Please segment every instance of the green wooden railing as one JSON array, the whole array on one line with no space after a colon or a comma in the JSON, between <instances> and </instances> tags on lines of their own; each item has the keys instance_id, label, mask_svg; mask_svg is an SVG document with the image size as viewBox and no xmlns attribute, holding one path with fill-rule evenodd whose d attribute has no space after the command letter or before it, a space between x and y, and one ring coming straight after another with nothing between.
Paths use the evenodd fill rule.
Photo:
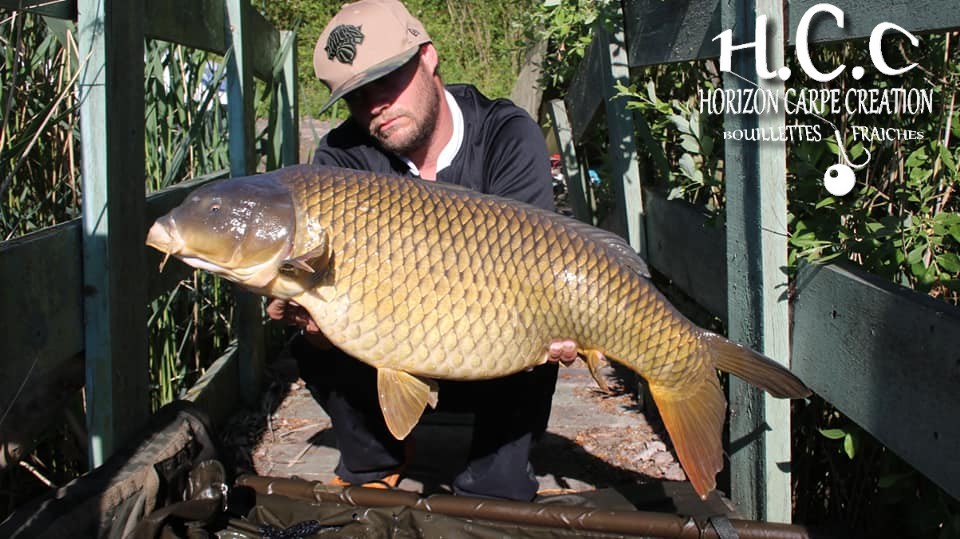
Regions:
<instances>
[{"instance_id":1,"label":"green wooden railing","mask_svg":"<svg viewBox=\"0 0 960 539\"><path fill-rule=\"evenodd\" d=\"M704 213L686 203L666 200L639 182L636 137L651 137L643 118L628 111L622 99L610 100L615 82L627 80L630 68L718 57L720 43L712 39L726 29L734 29L734 44L753 42L756 15L768 14L770 66L784 66L784 45L795 46L797 22L816 0L738 0L730 3L716 0L625 0L614 32L599 27L565 99L548 103L559 148L563 151L573 208L579 219L591 218L577 146L590 129L606 130L617 195L619 215L611 223L656 268L701 305L725 321L731 338L751 346L793 369L807 385L950 494L960 498L960 395L955 389L959 370L957 346L960 329L960 310L844 265L804 266L790 283L782 269L787 265L786 149L784 143L725 141L726 230L707 225ZM731 377L729 446L732 496L748 517L770 521L790 521L790 404L771 398ZM893 22L916 34L960 28L960 14L953 0L929 0L895 5L879 0L832 0L846 15L843 29L832 23L814 26L808 41L815 43L866 38L879 22ZM784 124L783 114L760 117L725 116L724 130ZM733 71L740 74L756 73L752 48L734 55ZM725 74L724 89L744 88L747 82ZM606 110L606 126L595 126L593 119L601 104ZM796 291L792 304L785 290Z\"/></svg>"},{"instance_id":2,"label":"green wooden railing","mask_svg":"<svg viewBox=\"0 0 960 539\"><path fill-rule=\"evenodd\" d=\"M145 424L149 414L147 327L147 301L173 286L188 270L181 263L159 275L155 270L159 257L144 246L148 223L178 203L202 179L146 197L144 177L144 39L158 39L223 54L227 60L230 170L221 175L246 175L255 169L254 110L254 76L277 87L280 98L278 129L281 165L298 162L297 106L294 34L278 31L244 0L74 0L57 2L30 0L0 0L0 9L34 9L44 15L75 20L82 73L78 82L82 154L82 219L0 244L0 275L8 285L0 297L0 309L5 313L0 335L7 344L0 386L0 408L8 412L0 430L0 441L10 448L26 448L74 392L85 386L91 465L98 465ZM233 378L252 400L259 394L263 359L263 330L259 298L240 295L237 349L219 360L202 381L205 388L214 376Z\"/></svg>"}]
</instances>

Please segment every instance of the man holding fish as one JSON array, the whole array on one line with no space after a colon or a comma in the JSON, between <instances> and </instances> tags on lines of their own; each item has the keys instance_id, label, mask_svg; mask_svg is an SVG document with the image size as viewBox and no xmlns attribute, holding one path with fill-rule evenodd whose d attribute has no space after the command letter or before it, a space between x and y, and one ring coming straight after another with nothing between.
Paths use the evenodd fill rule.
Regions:
<instances>
[{"instance_id":1,"label":"man holding fish","mask_svg":"<svg viewBox=\"0 0 960 539\"><path fill-rule=\"evenodd\" d=\"M472 190L506 197L550 210L554 209L549 159L540 129L527 113L505 100L489 100L471 85L444 85L440 79L438 54L421 22L413 17L401 3L393 0L364 0L344 6L325 28L315 48L314 65L317 77L332 91L324 110L343 97L352 116L322 139L313 159L315 163L460 184ZM530 500L536 495L537 482L529 463L530 446L546 428L557 374L556 362L571 363L577 356L576 342L556 339L547 348L545 365L491 381L441 381L441 409L472 412L476 421L467 467L451 483L457 493L505 499ZM336 471L339 483L396 486L411 455L409 442L397 440L386 426L378 402L376 369L332 346L305 310L294 302L274 298L267 306L269 317L302 327L301 335L293 340L291 348L310 391L331 417L341 456Z\"/></svg>"}]
</instances>

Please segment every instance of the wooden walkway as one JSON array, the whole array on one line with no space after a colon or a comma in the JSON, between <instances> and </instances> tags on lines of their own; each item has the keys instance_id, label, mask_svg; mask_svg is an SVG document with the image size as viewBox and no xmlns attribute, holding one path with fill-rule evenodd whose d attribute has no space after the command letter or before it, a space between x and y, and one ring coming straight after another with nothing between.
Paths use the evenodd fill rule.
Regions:
<instances>
[{"instance_id":1,"label":"wooden walkway","mask_svg":"<svg viewBox=\"0 0 960 539\"><path fill-rule=\"evenodd\" d=\"M578 362L573 367L561 368L547 433L534 450L531 458L543 492L582 491L613 487L647 485L684 480L683 472L667 445L660 422L653 425L637 410L633 395L622 391L607 395L600 392L583 364ZM314 481L330 482L339 455L328 418L297 377L295 362L280 358L272 367L274 379L258 413L235 417L226 431L227 446L245 449L250 459L246 464L261 476L294 477ZM464 465L471 438L470 415L429 414L412 433L418 452L400 485L402 489L427 494L450 492L449 481ZM688 483L675 483L669 488L689 489ZM608 375L612 387L618 382Z\"/></svg>"}]
</instances>

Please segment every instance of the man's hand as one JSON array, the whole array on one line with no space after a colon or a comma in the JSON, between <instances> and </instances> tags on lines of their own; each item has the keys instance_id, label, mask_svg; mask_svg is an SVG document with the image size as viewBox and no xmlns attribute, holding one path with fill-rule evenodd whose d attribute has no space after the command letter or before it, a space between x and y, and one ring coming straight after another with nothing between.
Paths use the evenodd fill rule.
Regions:
<instances>
[{"instance_id":1,"label":"man's hand","mask_svg":"<svg viewBox=\"0 0 960 539\"><path fill-rule=\"evenodd\" d=\"M578 355L577 351L578 347L576 341L569 340L556 340L551 342L548 348L546 356L546 362L560 362L565 366L569 366L577 359Z\"/></svg>"},{"instance_id":2,"label":"man's hand","mask_svg":"<svg viewBox=\"0 0 960 539\"><path fill-rule=\"evenodd\" d=\"M308 342L315 347L323 349L330 348L332 345L322 332L319 327L306 310L296 302L273 298L269 301L266 307L267 314L271 319L284 322L290 325L295 325L303 329L304 335Z\"/></svg>"}]
</instances>

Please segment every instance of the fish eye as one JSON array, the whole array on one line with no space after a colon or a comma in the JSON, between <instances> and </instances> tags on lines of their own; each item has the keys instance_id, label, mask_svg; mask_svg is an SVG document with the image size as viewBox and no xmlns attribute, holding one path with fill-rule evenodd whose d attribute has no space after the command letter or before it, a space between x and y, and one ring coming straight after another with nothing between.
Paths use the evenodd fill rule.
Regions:
<instances>
[{"instance_id":1,"label":"fish eye","mask_svg":"<svg viewBox=\"0 0 960 539\"><path fill-rule=\"evenodd\" d=\"M211 213L215 214L220 212L221 208L221 204L219 200L212 202L209 209L210 213Z\"/></svg>"}]
</instances>

